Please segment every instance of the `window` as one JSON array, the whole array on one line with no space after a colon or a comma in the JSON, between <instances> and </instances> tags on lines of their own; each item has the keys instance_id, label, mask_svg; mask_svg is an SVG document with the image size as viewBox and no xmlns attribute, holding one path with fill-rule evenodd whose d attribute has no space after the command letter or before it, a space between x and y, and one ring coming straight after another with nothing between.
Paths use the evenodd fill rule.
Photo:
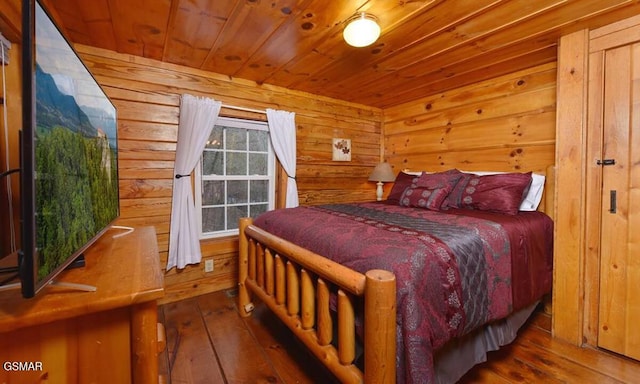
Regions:
<instances>
[{"instance_id":1,"label":"window","mask_svg":"<svg viewBox=\"0 0 640 384\"><path fill-rule=\"evenodd\" d=\"M274 207L275 185L275 158L270 141L267 123L254 121L220 117L217 121L208 139L199 164L196 168L196 189L201 192L196 194L196 208L200 216L201 238L219 237L238 233L238 218L250 216L254 217Z\"/></svg>"}]
</instances>

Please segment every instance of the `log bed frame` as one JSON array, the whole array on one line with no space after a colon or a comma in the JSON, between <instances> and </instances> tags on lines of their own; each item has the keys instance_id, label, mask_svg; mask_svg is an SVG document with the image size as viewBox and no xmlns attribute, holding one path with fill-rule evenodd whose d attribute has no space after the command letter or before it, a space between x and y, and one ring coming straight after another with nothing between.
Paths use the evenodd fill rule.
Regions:
<instances>
[{"instance_id":1,"label":"log bed frame","mask_svg":"<svg viewBox=\"0 0 640 384\"><path fill-rule=\"evenodd\" d=\"M343 383L396 383L396 287L394 274L384 270L371 270L362 274L273 235L252 225L252 218L242 218L239 222L239 278L238 303L241 316L249 316L254 307L251 298L251 293L265 303L323 364ZM356 307L359 302L363 303L364 347L364 372L356 364ZM546 174L544 195L539 209L553 218L554 198L554 176L553 167L548 167ZM331 314L331 299L333 293L336 298L336 322Z\"/></svg>"}]
</instances>

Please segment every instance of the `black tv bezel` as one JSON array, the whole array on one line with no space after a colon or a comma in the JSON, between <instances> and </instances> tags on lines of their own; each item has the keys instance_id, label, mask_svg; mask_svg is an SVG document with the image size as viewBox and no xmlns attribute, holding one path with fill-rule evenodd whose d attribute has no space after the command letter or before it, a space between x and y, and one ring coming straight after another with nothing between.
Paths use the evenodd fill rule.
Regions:
<instances>
[{"instance_id":1,"label":"black tv bezel","mask_svg":"<svg viewBox=\"0 0 640 384\"><path fill-rule=\"evenodd\" d=\"M32 298L64 270L80 257L84 251L99 239L114 223L120 217L119 196L119 189L117 213L111 222L107 224L83 245L70 255L50 273L42 279L38 281L38 271L39 267L37 247L36 202L36 184L35 180L36 164L35 154L36 104L36 65L37 61L36 52L36 4L40 7L99 88L103 89L86 66L44 5L38 0L22 0L22 24L23 28L22 39L22 94L23 98L22 113L23 123L20 135L20 154L21 222L21 248L18 252L18 268L20 279L22 297L27 298ZM104 95L113 107L117 122L117 110L115 106L103 90ZM118 179L118 171L116 162L116 179Z\"/></svg>"},{"instance_id":2,"label":"black tv bezel","mask_svg":"<svg viewBox=\"0 0 640 384\"><path fill-rule=\"evenodd\" d=\"M35 219L35 181L33 176L35 172L35 149L34 144L35 118L35 67L36 63L35 52L35 0L22 0L22 95L23 99L22 112L22 129L20 133L20 183L21 231L21 248L18 252L18 264L22 295L26 298L33 297L38 290L36 286L37 278L37 267L35 263L36 234Z\"/></svg>"}]
</instances>

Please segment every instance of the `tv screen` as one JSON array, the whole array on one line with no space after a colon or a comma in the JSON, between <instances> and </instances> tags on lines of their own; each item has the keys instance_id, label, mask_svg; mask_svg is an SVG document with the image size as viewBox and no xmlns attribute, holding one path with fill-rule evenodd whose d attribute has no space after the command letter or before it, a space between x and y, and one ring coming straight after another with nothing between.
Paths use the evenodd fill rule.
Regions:
<instances>
[{"instance_id":1,"label":"tv screen","mask_svg":"<svg viewBox=\"0 0 640 384\"><path fill-rule=\"evenodd\" d=\"M21 135L21 193L22 215L22 246L19 256L21 285L23 297L32 297L75 259L104 232L119 215L116 109L82 61L38 1L24 0L23 5L23 91L23 129Z\"/></svg>"}]
</instances>

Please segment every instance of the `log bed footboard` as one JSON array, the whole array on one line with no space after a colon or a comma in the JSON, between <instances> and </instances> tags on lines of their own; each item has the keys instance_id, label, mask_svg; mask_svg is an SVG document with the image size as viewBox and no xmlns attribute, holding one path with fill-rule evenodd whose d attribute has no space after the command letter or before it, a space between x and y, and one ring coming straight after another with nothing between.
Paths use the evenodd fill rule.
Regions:
<instances>
[{"instance_id":1,"label":"log bed footboard","mask_svg":"<svg viewBox=\"0 0 640 384\"><path fill-rule=\"evenodd\" d=\"M394 273L383 270L372 270L364 274L359 273L280 238L252 225L251 218L242 218L239 223L239 276L238 305L241 316L249 316L253 309L252 294L265 303L323 364L343 383L395 383L396 373L396 286ZM356 366L356 305L363 301L364 341L364 372ZM331 314L331 295L335 295L336 325Z\"/></svg>"}]
</instances>

